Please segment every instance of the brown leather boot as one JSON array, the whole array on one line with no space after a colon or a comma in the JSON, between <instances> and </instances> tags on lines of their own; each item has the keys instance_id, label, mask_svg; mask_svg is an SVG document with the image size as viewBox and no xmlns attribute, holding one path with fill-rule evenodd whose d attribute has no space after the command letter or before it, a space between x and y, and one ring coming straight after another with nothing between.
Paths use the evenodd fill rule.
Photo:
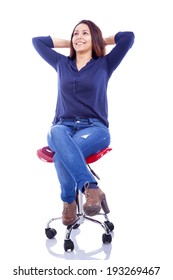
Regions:
<instances>
[{"instance_id":1,"label":"brown leather boot","mask_svg":"<svg viewBox=\"0 0 173 280\"><path fill-rule=\"evenodd\" d=\"M102 208L105 214L108 214L110 211L107 203L105 194L102 192L100 188L93 189L91 188L86 188L84 193L86 198L86 202L83 206L84 211L86 215L91 216L93 216L99 213L101 209Z\"/></svg>"},{"instance_id":2,"label":"brown leather boot","mask_svg":"<svg viewBox=\"0 0 173 280\"><path fill-rule=\"evenodd\" d=\"M66 202L63 203L62 221L63 224L66 225L70 225L74 223L77 219L76 210L76 203L74 200L73 202L69 204Z\"/></svg>"}]
</instances>

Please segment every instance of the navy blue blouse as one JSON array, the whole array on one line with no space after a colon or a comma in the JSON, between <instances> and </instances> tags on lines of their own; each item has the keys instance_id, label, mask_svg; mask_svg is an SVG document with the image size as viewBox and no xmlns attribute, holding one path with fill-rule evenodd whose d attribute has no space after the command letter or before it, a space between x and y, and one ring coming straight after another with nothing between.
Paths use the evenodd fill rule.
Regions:
<instances>
[{"instance_id":1,"label":"navy blue blouse","mask_svg":"<svg viewBox=\"0 0 173 280\"><path fill-rule=\"evenodd\" d=\"M104 56L97 59L91 59L83 68L78 71L75 59L73 60L68 56L59 53L54 49L53 42L50 36L38 37L34 37L32 40L34 46L36 50L44 60L48 63L57 71L58 85L58 91L56 108L53 123L54 124L61 118L74 118L78 117L87 118L96 118L102 121L107 126L109 126L108 117L107 87L109 79L114 71L118 66L134 42L134 32L118 32L114 38L116 44L110 52Z\"/></svg>"}]
</instances>

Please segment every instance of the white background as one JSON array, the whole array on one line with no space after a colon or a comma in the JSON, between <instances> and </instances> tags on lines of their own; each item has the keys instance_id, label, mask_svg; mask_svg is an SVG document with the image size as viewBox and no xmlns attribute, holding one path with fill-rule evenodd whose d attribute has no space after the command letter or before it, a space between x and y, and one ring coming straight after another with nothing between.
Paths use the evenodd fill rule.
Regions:
<instances>
[{"instance_id":1,"label":"white background","mask_svg":"<svg viewBox=\"0 0 173 280\"><path fill-rule=\"evenodd\" d=\"M172 74L172 22L171 1L147 0L81 1L77 0L69 1L42 0L28 1L17 0L12 2L7 0L0 6L1 44L0 58L1 78L0 111L1 133L1 194L0 204L1 226L0 251L2 264L0 272L1 278L13 279L13 269L19 266L25 268L36 267L40 268L65 267L69 265L75 268L91 267L102 268L105 272L94 278L105 277L111 279L116 276L106 276L107 266L138 266L147 267L161 266L159 276L131 276L135 279L172 279L172 231L173 144L173 105L172 98L173 90L171 78ZM46 240L44 229L48 220L53 216L61 214L62 206L59 196L59 186L53 165L41 162L36 155L36 149L46 145L46 136L54 115L57 85L56 72L39 57L32 45L32 37L48 35L69 39L73 28L81 19L92 19L101 29L104 37L112 35L119 31L129 30L135 32L135 43L111 78L108 89L109 107L109 117L113 151L98 162L93 167L101 177L100 186L106 193L111 210L110 219L115 225L112 243L108 245L101 244L102 228L86 222L73 236L76 241L75 250L71 253L64 253L63 244L65 228L60 222L56 224L58 235L54 241ZM68 50L61 50L64 54L68 54ZM22 276L18 279L26 279L27 276ZM34 279L33 275L27 279Z\"/></svg>"}]
</instances>

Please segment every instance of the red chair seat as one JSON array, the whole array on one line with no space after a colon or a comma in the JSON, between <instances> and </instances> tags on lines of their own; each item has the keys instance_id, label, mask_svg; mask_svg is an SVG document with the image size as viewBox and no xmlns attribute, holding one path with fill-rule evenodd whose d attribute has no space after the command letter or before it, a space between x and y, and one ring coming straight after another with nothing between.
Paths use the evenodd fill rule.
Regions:
<instances>
[{"instance_id":1,"label":"red chair seat","mask_svg":"<svg viewBox=\"0 0 173 280\"><path fill-rule=\"evenodd\" d=\"M46 146L37 150L37 155L41 160L47 162L51 162L49 163L53 162L53 160L54 152L48 147L50 146ZM86 158L86 163L89 164L94 162L98 160L106 154L112 150L112 148L108 147L104 149L97 153L90 156Z\"/></svg>"}]
</instances>

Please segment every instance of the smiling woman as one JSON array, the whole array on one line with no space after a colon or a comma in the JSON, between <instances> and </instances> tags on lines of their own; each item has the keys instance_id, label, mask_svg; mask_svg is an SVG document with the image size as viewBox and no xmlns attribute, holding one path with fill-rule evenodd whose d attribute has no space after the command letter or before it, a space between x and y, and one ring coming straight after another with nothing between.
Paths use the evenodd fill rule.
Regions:
<instances>
[{"instance_id":1,"label":"smiling woman","mask_svg":"<svg viewBox=\"0 0 173 280\"><path fill-rule=\"evenodd\" d=\"M87 167L85 158L102 150L108 147L110 143L110 136L108 116L107 85L111 76L133 44L134 40L134 33L129 31L119 32L105 39L103 37L100 28L93 22L89 20L81 20L74 28L70 40L59 39L50 37L37 37L33 38L33 45L42 58L52 66L57 73L58 79L58 95L54 120L51 128L48 134L48 145L54 153L54 162L61 188L61 198L63 202L63 207L62 220L64 225L74 224L77 219L76 210L76 188L85 194L86 202L83 206L85 214L92 216L100 212L101 207L106 214L110 211L106 200L106 196L98 186L97 182L93 175ZM70 55L66 56L59 53L53 48L65 48L70 47ZM106 45L115 44L110 53L106 54ZM87 134L89 137L82 137Z\"/></svg>"},{"instance_id":2,"label":"smiling woman","mask_svg":"<svg viewBox=\"0 0 173 280\"><path fill-rule=\"evenodd\" d=\"M92 39L89 28L86 24L82 23L75 28L75 29L73 33L72 41L73 47L75 51L77 54L76 63L78 71L79 70L85 66L92 58Z\"/></svg>"},{"instance_id":3,"label":"smiling woman","mask_svg":"<svg viewBox=\"0 0 173 280\"><path fill-rule=\"evenodd\" d=\"M73 59L74 58L79 56L81 50L76 48L78 45L83 46L84 46L84 51L81 53L86 56L87 56L88 53L88 58L96 58L101 57L105 55L105 44L103 36L102 38L102 33L100 29L97 25L92 22L88 20L81 20L75 27L72 33L71 40L71 50L70 55ZM83 58L82 55L81 58Z\"/></svg>"}]
</instances>

